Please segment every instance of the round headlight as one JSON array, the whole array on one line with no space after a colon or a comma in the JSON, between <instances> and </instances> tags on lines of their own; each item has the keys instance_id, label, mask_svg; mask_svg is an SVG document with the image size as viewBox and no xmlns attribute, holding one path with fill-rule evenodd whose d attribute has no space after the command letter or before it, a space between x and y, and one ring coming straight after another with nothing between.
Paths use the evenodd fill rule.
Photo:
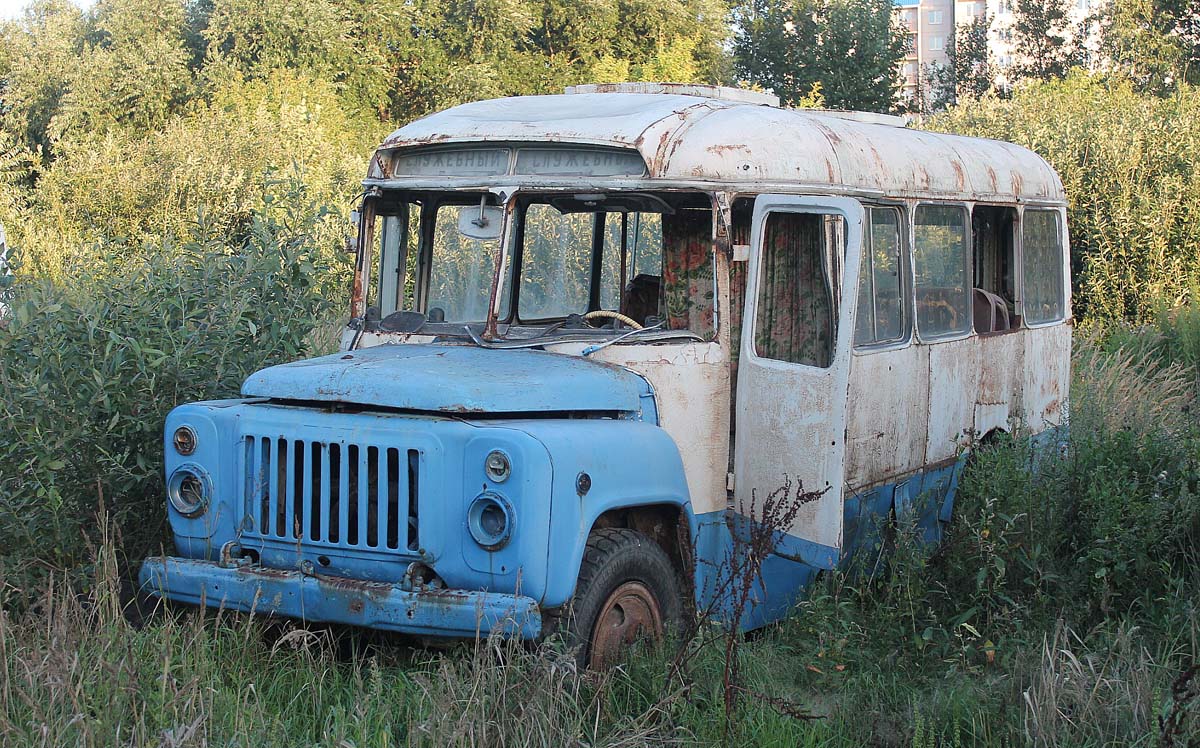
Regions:
<instances>
[{"instance_id":1,"label":"round headlight","mask_svg":"<svg viewBox=\"0 0 1200 748\"><path fill-rule=\"evenodd\" d=\"M510 539L512 530L512 512L507 502L497 494L485 493L476 498L468 508L468 528L474 540L485 549L494 551L504 547Z\"/></svg>"},{"instance_id":2,"label":"round headlight","mask_svg":"<svg viewBox=\"0 0 1200 748\"><path fill-rule=\"evenodd\" d=\"M511 464L509 458L503 451L498 450L494 450L487 455L485 462L485 472L488 478L494 482L499 483L507 480L511 473Z\"/></svg>"},{"instance_id":3,"label":"round headlight","mask_svg":"<svg viewBox=\"0 0 1200 748\"><path fill-rule=\"evenodd\" d=\"M211 488L207 475L195 466L182 466L173 472L168 482L167 491L169 500L174 509L186 517L196 517L204 511L210 498Z\"/></svg>"},{"instance_id":4,"label":"round headlight","mask_svg":"<svg viewBox=\"0 0 1200 748\"><path fill-rule=\"evenodd\" d=\"M193 429L187 426L181 426L174 432L172 441L175 449L180 455L187 456L193 454L196 448L197 438Z\"/></svg>"}]
</instances>

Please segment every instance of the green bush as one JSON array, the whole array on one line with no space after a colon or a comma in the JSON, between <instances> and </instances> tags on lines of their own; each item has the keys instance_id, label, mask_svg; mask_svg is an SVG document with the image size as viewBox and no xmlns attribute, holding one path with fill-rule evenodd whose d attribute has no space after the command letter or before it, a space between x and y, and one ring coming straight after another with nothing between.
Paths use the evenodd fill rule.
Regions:
<instances>
[{"instance_id":1,"label":"green bush","mask_svg":"<svg viewBox=\"0 0 1200 748\"><path fill-rule=\"evenodd\" d=\"M1151 322L1164 302L1171 307L1189 295L1189 283L1200 275L1200 112L1200 90L1182 84L1171 96L1161 98L1138 93L1129 82L1077 73L1064 80L1019 86L1009 100L993 97L965 101L928 123L934 129L1010 141L1030 148L1048 160L1062 178L1068 199L1076 317L1104 324L1125 320L1136 323Z\"/></svg>"},{"instance_id":2,"label":"green bush","mask_svg":"<svg viewBox=\"0 0 1200 748\"><path fill-rule=\"evenodd\" d=\"M0 331L0 419L5 425L0 451L0 570L10 586L27 580L26 573L45 564L67 568L83 560L101 501L114 516L126 551L137 555L153 549L165 539L161 476L162 426L166 413L177 404L197 399L236 396L244 376L265 365L305 355L310 333L345 300L349 281L347 261L330 247L329 213L307 200L295 185L281 200L268 195L237 234L214 233L202 223L194 227L197 239L177 246L164 241L135 246L111 241L96 248L99 261L78 262L56 282L18 276L10 321Z\"/></svg>"}]
</instances>

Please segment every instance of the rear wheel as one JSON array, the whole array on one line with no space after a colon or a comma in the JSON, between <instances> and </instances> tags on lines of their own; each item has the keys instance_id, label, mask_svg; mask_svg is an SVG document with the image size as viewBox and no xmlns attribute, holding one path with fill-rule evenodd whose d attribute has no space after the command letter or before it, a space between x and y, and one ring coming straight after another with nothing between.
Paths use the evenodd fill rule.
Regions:
<instances>
[{"instance_id":1,"label":"rear wheel","mask_svg":"<svg viewBox=\"0 0 1200 748\"><path fill-rule=\"evenodd\" d=\"M661 547L640 532L623 528L605 528L594 531L589 537L566 627L567 637L581 666L603 669L619 661L632 643L640 638L659 640L665 633L678 629L683 610L678 576L668 557Z\"/></svg>"}]
</instances>

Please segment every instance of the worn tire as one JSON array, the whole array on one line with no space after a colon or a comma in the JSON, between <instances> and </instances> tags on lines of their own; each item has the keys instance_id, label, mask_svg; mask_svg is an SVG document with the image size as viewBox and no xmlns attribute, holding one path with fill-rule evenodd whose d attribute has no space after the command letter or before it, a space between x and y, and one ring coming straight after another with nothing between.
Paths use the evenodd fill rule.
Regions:
<instances>
[{"instance_id":1,"label":"worn tire","mask_svg":"<svg viewBox=\"0 0 1200 748\"><path fill-rule=\"evenodd\" d=\"M563 622L564 634L580 666L601 669L620 659L614 647L646 634L645 628L653 628L650 635L657 637L677 631L682 621L683 605L678 575L665 551L643 533L624 528L605 528L592 531L588 539L573 598ZM597 626L602 616L609 626L597 639ZM638 625L656 617L659 625Z\"/></svg>"}]
</instances>

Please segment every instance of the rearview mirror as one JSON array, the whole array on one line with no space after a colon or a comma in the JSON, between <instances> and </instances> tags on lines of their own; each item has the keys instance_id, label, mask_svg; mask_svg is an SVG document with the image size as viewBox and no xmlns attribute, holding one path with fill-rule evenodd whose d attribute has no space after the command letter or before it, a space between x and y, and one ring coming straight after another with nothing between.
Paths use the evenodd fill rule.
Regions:
<instances>
[{"instance_id":1,"label":"rearview mirror","mask_svg":"<svg viewBox=\"0 0 1200 748\"><path fill-rule=\"evenodd\" d=\"M493 206L470 206L459 209L458 230L461 235L473 239L485 241L498 239L500 237L504 212L501 207Z\"/></svg>"},{"instance_id":2,"label":"rearview mirror","mask_svg":"<svg viewBox=\"0 0 1200 748\"><path fill-rule=\"evenodd\" d=\"M353 210L350 215L350 229L345 238L344 247L344 251L349 254L357 254L358 248L358 240L361 218L361 213L357 210Z\"/></svg>"}]
</instances>

